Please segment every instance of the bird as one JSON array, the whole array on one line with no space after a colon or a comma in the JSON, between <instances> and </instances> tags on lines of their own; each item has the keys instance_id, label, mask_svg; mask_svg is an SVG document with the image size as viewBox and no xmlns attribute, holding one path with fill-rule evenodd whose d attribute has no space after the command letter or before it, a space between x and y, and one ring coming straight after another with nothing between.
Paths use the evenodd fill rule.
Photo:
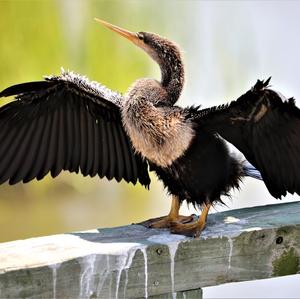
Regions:
<instances>
[{"instance_id":1,"label":"bird","mask_svg":"<svg viewBox=\"0 0 300 299\"><path fill-rule=\"evenodd\" d=\"M208 213L211 207L222 202L222 196L230 196L231 189L240 188L240 183L245 176L261 179L272 196L279 199L288 193L300 195L300 112L293 98L287 99L269 86L270 80L257 80L254 86L238 98L226 104L203 109L199 106L180 107L176 105L184 85L185 71L182 55L179 46L172 41L155 33L130 31L96 18L97 22L125 38L146 52L160 67L161 79L144 78L136 80L123 95L73 72L62 70L61 74L48 76L44 80L13 85L0 92L0 97L14 97L13 101L0 107L0 184L7 181L12 185L20 182L27 183L34 179L41 180L49 173L54 177L58 176L63 170L93 177L97 175L101 178L114 179L118 182L122 180L134 184L139 183L148 189L150 185L149 172L154 172L171 196L171 208L167 215L147 220L139 223L150 228L167 228L172 233L198 238L206 225ZM179 215L180 207L184 201L202 210L199 217ZM229 142L243 154L243 158L233 154L228 147Z\"/></svg>"}]
</instances>

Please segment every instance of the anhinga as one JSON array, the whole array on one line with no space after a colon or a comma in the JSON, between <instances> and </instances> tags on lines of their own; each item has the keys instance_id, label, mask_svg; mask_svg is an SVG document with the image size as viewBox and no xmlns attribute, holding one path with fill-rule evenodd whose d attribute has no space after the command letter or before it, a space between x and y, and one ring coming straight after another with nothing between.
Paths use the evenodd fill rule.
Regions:
<instances>
[{"instance_id":1,"label":"anhinga","mask_svg":"<svg viewBox=\"0 0 300 299\"><path fill-rule=\"evenodd\" d=\"M208 212L211 204L221 201L220 197L239 185L239 181L245 176L251 176L263 180L270 193L277 199L288 192L300 194L300 110L296 107L293 99L286 100L276 92L268 88L269 81L258 81L253 88L229 104L202 110L198 107L181 108L175 105L180 95L184 82L184 67L179 48L172 42L156 34L145 32L133 33L103 21L96 20L105 26L123 36L145 51L160 65L162 77L160 82L153 79L139 79L132 85L124 96L112 91L101 85L71 72L64 72L59 76L51 76L42 81L25 83L11 86L0 93L1 98L14 95L16 100L0 108L0 183L7 181L12 185L21 181L25 183L35 178L39 180L50 172L53 178L63 170L93 176L98 175L119 181L123 179L134 184L138 181L147 188L150 183L148 171L154 171L172 196L171 211L167 216L149 220L144 223L150 227L162 228L167 226L172 232L198 237L205 225ZM179 216L180 205L184 200L202 208L202 213L198 220L192 222L193 216ZM230 154L224 140L230 142L244 154L249 163Z\"/></svg>"}]
</instances>

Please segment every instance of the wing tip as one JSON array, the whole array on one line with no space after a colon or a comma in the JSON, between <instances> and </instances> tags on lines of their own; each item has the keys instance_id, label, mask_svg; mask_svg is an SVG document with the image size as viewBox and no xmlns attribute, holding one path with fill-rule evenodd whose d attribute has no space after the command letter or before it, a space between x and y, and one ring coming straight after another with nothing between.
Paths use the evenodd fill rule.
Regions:
<instances>
[{"instance_id":1,"label":"wing tip","mask_svg":"<svg viewBox=\"0 0 300 299\"><path fill-rule=\"evenodd\" d=\"M12 85L8 87L0 92L0 98L3 97L13 96L34 92L38 92L42 90L52 86L57 83L53 82L47 81L34 81L32 82L28 82Z\"/></svg>"},{"instance_id":2,"label":"wing tip","mask_svg":"<svg viewBox=\"0 0 300 299\"><path fill-rule=\"evenodd\" d=\"M0 98L4 97L8 97L9 95L9 88L7 88L3 90L0 92Z\"/></svg>"},{"instance_id":3,"label":"wing tip","mask_svg":"<svg viewBox=\"0 0 300 299\"><path fill-rule=\"evenodd\" d=\"M264 89L269 87L270 86L269 84L272 77L271 75L267 80L259 80L259 78L254 86L253 86L252 90L255 91L260 91Z\"/></svg>"}]
</instances>

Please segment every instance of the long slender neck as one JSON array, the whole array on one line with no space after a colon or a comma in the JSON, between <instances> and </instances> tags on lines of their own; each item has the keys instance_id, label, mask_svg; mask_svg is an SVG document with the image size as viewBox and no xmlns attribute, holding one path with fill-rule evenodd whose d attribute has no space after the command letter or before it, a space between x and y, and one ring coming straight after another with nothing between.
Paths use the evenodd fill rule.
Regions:
<instances>
[{"instance_id":1,"label":"long slender neck","mask_svg":"<svg viewBox=\"0 0 300 299\"><path fill-rule=\"evenodd\" d=\"M175 52L168 52L162 59L158 59L157 63L159 64L161 71L162 75L161 80L162 87L165 88L169 97L167 101L172 105L174 105L178 99L180 95L183 88L184 82L184 67L179 53Z\"/></svg>"},{"instance_id":2,"label":"long slender neck","mask_svg":"<svg viewBox=\"0 0 300 299\"><path fill-rule=\"evenodd\" d=\"M157 45L155 50L153 49L146 51L158 64L160 66L161 74L161 84L162 88L166 90L168 97L169 98L165 99L166 104L173 105L175 104L179 97L183 88L184 82L184 67L180 52L176 45L168 41L164 40L165 41L158 46Z\"/></svg>"}]
</instances>

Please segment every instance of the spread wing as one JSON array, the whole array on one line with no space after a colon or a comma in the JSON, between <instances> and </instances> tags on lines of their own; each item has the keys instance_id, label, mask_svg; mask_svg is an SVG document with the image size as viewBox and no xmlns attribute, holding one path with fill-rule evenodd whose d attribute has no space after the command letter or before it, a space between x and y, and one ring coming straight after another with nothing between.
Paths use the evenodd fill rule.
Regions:
<instances>
[{"instance_id":1,"label":"spread wing","mask_svg":"<svg viewBox=\"0 0 300 299\"><path fill-rule=\"evenodd\" d=\"M263 179L269 191L274 197L279 198L283 195L285 196L287 192L300 194L300 110L296 107L293 99L286 100L276 92L268 88L269 79L266 81L257 81L256 85L249 91L233 102L228 105L203 110L198 112L197 120L201 126L220 135L239 149L245 156L261 173Z\"/></svg>"},{"instance_id":2,"label":"spread wing","mask_svg":"<svg viewBox=\"0 0 300 299\"><path fill-rule=\"evenodd\" d=\"M40 180L51 171L52 177L56 177L62 170L93 176L97 175L110 179L114 178L118 181L123 179L134 184L138 181L143 185L148 186L150 182L146 163L139 155L134 152L131 142L122 125L120 111L122 96L101 85L69 72L63 72L61 76L55 76L49 77L44 81L25 83L12 86L1 92L0 97L16 95L15 101L0 107L0 183L8 181L11 185L21 181L28 182L35 178Z\"/></svg>"}]
</instances>

